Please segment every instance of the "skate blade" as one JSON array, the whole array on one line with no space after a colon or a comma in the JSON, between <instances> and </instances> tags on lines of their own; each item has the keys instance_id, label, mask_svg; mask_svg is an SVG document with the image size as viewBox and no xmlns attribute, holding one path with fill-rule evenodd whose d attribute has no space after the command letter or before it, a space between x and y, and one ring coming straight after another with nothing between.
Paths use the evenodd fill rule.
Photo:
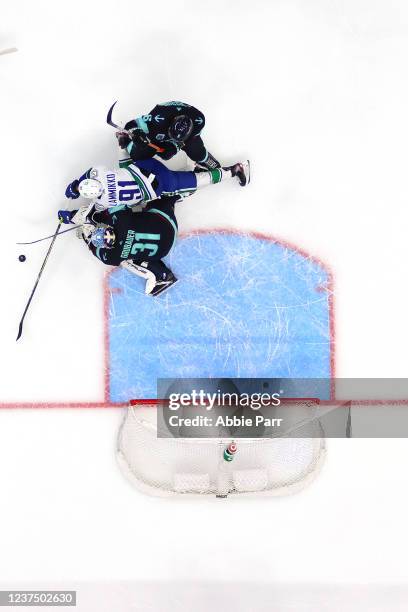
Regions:
<instances>
[{"instance_id":1,"label":"skate blade","mask_svg":"<svg viewBox=\"0 0 408 612\"><path fill-rule=\"evenodd\" d=\"M242 183L239 179L239 183L241 187L247 187L250 182L250 177L251 173L250 166L250 162L248 159L246 162L246 167L244 164L240 164L243 169L243 173L245 181L245 183Z\"/></svg>"},{"instance_id":2,"label":"skate blade","mask_svg":"<svg viewBox=\"0 0 408 612\"><path fill-rule=\"evenodd\" d=\"M246 186L250 183L251 179L251 169L250 160L247 160L247 181L245 186Z\"/></svg>"},{"instance_id":3,"label":"skate blade","mask_svg":"<svg viewBox=\"0 0 408 612\"><path fill-rule=\"evenodd\" d=\"M178 279L177 278L174 282L169 285L161 287L154 293L149 294L153 297L156 297L161 294L173 287L178 281Z\"/></svg>"}]
</instances>

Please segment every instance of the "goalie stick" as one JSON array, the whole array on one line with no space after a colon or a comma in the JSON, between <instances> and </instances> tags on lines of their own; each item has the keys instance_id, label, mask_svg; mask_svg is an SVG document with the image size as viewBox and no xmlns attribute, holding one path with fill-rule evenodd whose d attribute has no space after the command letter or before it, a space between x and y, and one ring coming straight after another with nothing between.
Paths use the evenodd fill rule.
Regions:
<instances>
[{"instance_id":1,"label":"goalie stick","mask_svg":"<svg viewBox=\"0 0 408 612\"><path fill-rule=\"evenodd\" d=\"M18 242L15 244L20 245L29 245L33 244L49 239L53 238L55 234L53 234L46 237L29 242ZM71 231L78 228L78 226L77 226L64 230L58 233L61 235L63 234Z\"/></svg>"},{"instance_id":2,"label":"goalie stick","mask_svg":"<svg viewBox=\"0 0 408 612\"><path fill-rule=\"evenodd\" d=\"M131 133L130 131L125 129L121 126L115 123L112 118L113 110L115 106L117 103L117 101L115 101L110 108L107 115L107 119L106 120L109 125L125 133L130 137L131 137ZM161 153L164 152L164 149L160 147L149 142L148 145L149 146L154 149L157 153Z\"/></svg>"},{"instance_id":3,"label":"goalie stick","mask_svg":"<svg viewBox=\"0 0 408 612\"><path fill-rule=\"evenodd\" d=\"M22 334L24 320L29 307L37 287L46 264L56 239L61 227L61 222L59 222L51 243L44 260L30 296L27 303L19 324L18 334L16 340L17 342Z\"/></svg>"},{"instance_id":4,"label":"goalie stick","mask_svg":"<svg viewBox=\"0 0 408 612\"><path fill-rule=\"evenodd\" d=\"M88 215L94 206L94 202L92 200L88 206L83 207L76 211L76 213L73 218L80 216L79 217L82 222L79 223L75 220L75 226L67 229L60 232L60 235L74 230L79 228L88 222L87 221ZM34 241L28 242L17 242L16 245L28 245L33 244L52 238L54 238L54 234Z\"/></svg>"}]
</instances>

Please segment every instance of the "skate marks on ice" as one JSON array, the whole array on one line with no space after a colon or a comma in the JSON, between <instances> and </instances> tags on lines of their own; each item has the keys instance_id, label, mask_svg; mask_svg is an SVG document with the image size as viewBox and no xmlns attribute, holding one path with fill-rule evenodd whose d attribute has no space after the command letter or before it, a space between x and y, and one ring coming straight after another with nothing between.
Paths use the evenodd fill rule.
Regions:
<instances>
[{"instance_id":1,"label":"skate marks on ice","mask_svg":"<svg viewBox=\"0 0 408 612\"><path fill-rule=\"evenodd\" d=\"M3 55L10 54L18 51L19 50L15 47L10 47L12 48L8 48L0 50L0 56Z\"/></svg>"},{"instance_id":2,"label":"skate marks on ice","mask_svg":"<svg viewBox=\"0 0 408 612\"><path fill-rule=\"evenodd\" d=\"M108 335L109 339L110 401L117 402L132 398L147 399L156 398L156 379L160 377L332 377L333 352L332 281L330 272L321 262L293 246L267 236L219 231L191 233L181 239L166 261L180 280L176 286L156 299L143 294L143 282L120 269L115 270L109 277Z\"/></svg>"}]
</instances>

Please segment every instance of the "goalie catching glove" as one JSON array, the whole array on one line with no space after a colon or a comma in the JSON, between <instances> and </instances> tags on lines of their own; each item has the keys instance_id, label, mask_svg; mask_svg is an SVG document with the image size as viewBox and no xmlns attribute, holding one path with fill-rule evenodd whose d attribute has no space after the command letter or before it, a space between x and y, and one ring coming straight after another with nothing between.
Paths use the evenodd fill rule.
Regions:
<instances>
[{"instance_id":1,"label":"goalie catching glove","mask_svg":"<svg viewBox=\"0 0 408 612\"><path fill-rule=\"evenodd\" d=\"M88 216L91 211L93 207L93 204L89 205L86 205L78 209L71 210L67 210L63 209L58 211L58 219L61 223L66 224L76 224L78 225L86 223L88 220Z\"/></svg>"}]
</instances>

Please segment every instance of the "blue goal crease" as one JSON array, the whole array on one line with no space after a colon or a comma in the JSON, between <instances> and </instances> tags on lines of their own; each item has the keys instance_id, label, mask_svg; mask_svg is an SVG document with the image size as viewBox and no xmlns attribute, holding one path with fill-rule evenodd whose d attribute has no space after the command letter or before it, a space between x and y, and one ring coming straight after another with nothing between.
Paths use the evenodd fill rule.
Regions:
<instances>
[{"instance_id":1,"label":"blue goal crease","mask_svg":"<svg viewBox=\"0 0 408 612\"><path fill-rule=\"evenodd\" d=\"M157 378L331 378L331 348L329 292L321 289L329 284L329 274L322 265L293 249L274 241L243 234L228 234L220 232L187 236L179 240L166 262L180 280L171 290L156 298L144 295L144 281L118 267L109 277L110 302L108 323L109 337L110 401L124 402L131 398L146 399L157 398Z\"/></svg>"}]
</instances>

